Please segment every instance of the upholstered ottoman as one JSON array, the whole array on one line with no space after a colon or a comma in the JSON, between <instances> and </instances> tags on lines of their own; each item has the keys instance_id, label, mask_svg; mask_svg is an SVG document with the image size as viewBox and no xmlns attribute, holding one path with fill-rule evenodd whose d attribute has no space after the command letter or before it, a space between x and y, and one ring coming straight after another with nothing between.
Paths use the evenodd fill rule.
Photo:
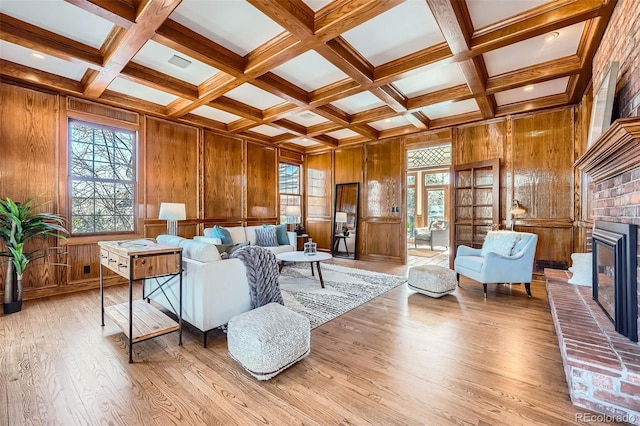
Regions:
<instances>
[{"instance_id":1,"label":"upholstered ottoman","mask_svg":"<svg viewBox=\"0 0 640 426\"><path fill-rule=\"evenodd\" d=\"M415 291L435 298L441 297L454 291L457 284L456 279L456 275L454 271L445 267L434 265L425 265L421 266L410 267L408 275L408 287Z\"/></svg>"},{"instance_id":2,"label":"upholstered ottoman","mask_svg":"<svg viewBox=\"0 0 640 426\"><path fill-rule=\"evenodd\" d=\"M309 354L310 350L310 324L309 319L277 303L271 303L233 317L228 323L227 332L228 349L230 356L240 364L252 375L259 380L268 380Z\"/></svg>"}]
</instances>

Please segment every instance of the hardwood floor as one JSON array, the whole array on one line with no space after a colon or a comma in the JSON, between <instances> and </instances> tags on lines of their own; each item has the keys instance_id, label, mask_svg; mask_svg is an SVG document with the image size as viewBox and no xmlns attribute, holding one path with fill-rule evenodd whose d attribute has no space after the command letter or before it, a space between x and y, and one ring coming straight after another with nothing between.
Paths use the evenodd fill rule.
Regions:
<instances>
[{"instance_id":1,"label":"hardwood floor","mask_svg":"<svg viewBox=\"0 0 640 426\"><path fill-rule=\"evenodd\" d=\"M201 337L185 331L183 347L178 347L175 333L134 345L134 364L128 364L126 339L109 319L101 328L98 290L24 302L23 312L0 317L0 425L46 424L71 425L104 424L127 425L146 424L212 424L405 425L537 425L581 424L574 419L584 410L571 405L543 282L532 284L533 299L527 298L523 285L492 286L485 301L480 284L465 281L453 294L437 300L412 292L405 284L311 331L311 355L266 383L257 381L244 372L227 354L225 334L218 332L210 336L208 349L202 348ZM402 275L406 274L407 266L334 259L338 264ZM107 304L127 301L126 285L106 289Z\"/></svg>"}]
</instances>

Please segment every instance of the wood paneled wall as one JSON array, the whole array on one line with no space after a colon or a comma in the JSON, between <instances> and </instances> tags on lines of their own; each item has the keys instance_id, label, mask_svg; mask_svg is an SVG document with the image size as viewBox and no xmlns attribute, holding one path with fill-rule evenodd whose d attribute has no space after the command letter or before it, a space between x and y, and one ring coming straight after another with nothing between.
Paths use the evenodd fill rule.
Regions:
<instances>
[{"instance_id":1,"label":"wood paneled wall","mask_svg":"<svg viewBox=\"0 0 640 426\"><path fill-rule=\"evenodd\" d=\"M57 211L59 182L57 170L58 160L58 142L59 98L55 95L8 84L0 83L0 198L8 197L17 202L21 202L32 196L41 194L34 204L47 203L42 211ZM63 272L62 267L51 264L65 259L50 259L51 263L46 263L41 260L30 266L23 278L25 295L36 290L42 291L57 286ZM4 278L6 268L3 264L0 270L0 288L4 289ZM26 247L27 252L36 249L47 243L35 242ZM57 239L50 239L49 246L58 245ZM4 244L0 241L0 251L6 251Z\"/></svg>"},{"instance_id":2,"label":"wood paneled wall","mask_svg":"<svg viewBox=\"0 0 640 426\"><path fill-rule=\"evenodd\" d=\"M66 129L68 116L92 122L125 127L138 130L138 233L103 236L75 236L64 242L68 267L40 264L32 266L25 275L25 300L50 295L98 287L99 268L97 240L154 237L166 231L166 222L157 219L160 202L185 202L188 220L179 222L179 234L185 238L200 234L203 228L216 224L237 225L244 224L275 223L278 219L278 162L281 157L289 162L302 163L300 154L235 137L216 133L197 127L139 114L110 106L6 83L0 83L0 197L11 197L19 202L32 195L42 193L41 201L49 201L47 210L67 215L67 192ZM106 285L122 283L122 279L106 271ZM4 267L0 267L0 291L4 283Z\"/></svg>"},{"instance_id":3,"label":"wood paneled wall","mask_svg":"<svg viewBox=\"0 0 640 426\"><path fill-rule=\"evenodd\" d=\"M330 251L332 242L333 199L334 185L332 177L333 173L332 151L323 153L308 155L306 162L306 186L305 191L306 197L307 211L306 230L309 235L318 245L318 249Z\"/></svg>"}]
</instances>

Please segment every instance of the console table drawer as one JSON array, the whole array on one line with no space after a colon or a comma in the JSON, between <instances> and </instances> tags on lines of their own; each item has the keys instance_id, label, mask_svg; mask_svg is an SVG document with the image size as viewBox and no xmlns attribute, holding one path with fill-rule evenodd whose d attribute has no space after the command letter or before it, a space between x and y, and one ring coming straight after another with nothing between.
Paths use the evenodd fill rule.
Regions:
<instances>
[{"instance_id":1,"label":"console table drawer","mask_svg":"<svg viewBox=\"0 0 640 426\"><path fill-rule=\"evenodd\" d=\"M180 253L170 253L166 254L153 256L136 257L132 258L132 279L136 280L151 277L179 273L181 268L180 261Z\"/></svg>"}]
</instances>

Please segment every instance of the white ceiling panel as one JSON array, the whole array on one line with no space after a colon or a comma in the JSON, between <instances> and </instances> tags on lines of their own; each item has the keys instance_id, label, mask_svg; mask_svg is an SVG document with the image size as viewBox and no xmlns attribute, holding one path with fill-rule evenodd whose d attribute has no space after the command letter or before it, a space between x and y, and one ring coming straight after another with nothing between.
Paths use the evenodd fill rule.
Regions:
<instances>
[{"instance_id":1,"label":"white ceiling panel","mask_svg":"<svg viewBox=\"0 0 640 426\"><path fill-rule=\"evenodd\" d=\"M342 139L359 136L359 134L349 129L343 129L339 130L327 133L327 135L333 138L338 139Z\"/></svg>"},{"instance_id":2,"label":"white ceiling panel","mask_svg":"<svg viewBox=\"0 0 640 426\"><path fill-rule=\"evenodd\" d=\"M32 56L33 50L1 40L0 41L0 58L26 66L60 76L79 81L81 80L87 68L77 63L70 62L38 52L45 58L43 60Z\"/></svg>"},{"instance_id":3,"label":"white ceiling panel","mask_svg":"<svg viewBox=\"0 0 640 426\"><path fill-rule=\"evenodd\" d=\"M191 111L191 113L207 118L227 124L237 120L241 118L241 117L234 114L211 107L204 105Z\"/></svg>"},{"instance_id":4,"label":"white ceiling panel","mask_svg":"<svg viewBox=\"0 0 640 426\"><path fill-rule=\"evenodd\" d=\"M112 29L114 25L108 21L62 0L1 0L0 5L0 11L19 20L41 27L55 33L95 48L100 48Z\"/></svg>"},{"instance_id":5,"label":"white ceiling panel","mask_svg":"<svg viewBox=\"0 0 640 426\"><path fill-rule=\"evenodd\" d=\"M378 66L414 52L445 41L425 1L407 1L401 4L355 28L344 33L343 37L362 55L374 66Z\"/></svg>"},{"instance_id":6,"label":"white ceiling panel","mask_svg":"<svg viewBox=\"0 0 640 426\"><path fill-rule=\"evenodd\" d=\"M411 73L409 77L394 82L393 85L409 98L419 96L423 94L430 93L467 83L459 67L456 63L444 64L440 63L436 63L418 69Z\"/></svg>"},{"instance_id":7,"label":"white ceiling panel","mask_svg":"<svg viewBox=\"0 0 640 426\"><path fill-rule=\"evenodd\" d=\"M117 77L108 87L108 89L113 91L161 105L165 106L177 99L177 97L173 95L131 81L120 77Z\"/></svg>"},{"instance_id":8,"label":"white ceiling panel","mask_svg":"<svg viewBox=\"0 0 640 426\"><path fill-rule=\"evenodd\" d=\"M436 119L470 112L479 111L479 108L474 98L462 101L454 102L448 101L428 106L421 109L422 112L427 115L428 118L432 119Z\"/></svg>"},{"instance_id":9,"label":"white ceiling panel","mask_svg":"<svg viewBox=\"0 0 640 426\"><path fill-rule=\"evenodd\" d=\"M488 52L483 55L489 76L495 76L507 72L571 55L576 54L585 23L581 22L558 30L559 36L551 41L546 40L547 34L536 37L498 49Z\"/></svg>"},{"instance_id":10,"label":"white ceiling panel","mask_svg":"<svg viewBox=\"0 0 640 426\"><path fill-rule=\"evenodd\" d=\"M307 147L320 145L320 144L312 140L305 138L299 138L289 141L300 146Z\"/></svg>"},{"instance_id":11,"label":"white ceiling panel","mask_svg":"<svg viewBox=\"0 0 640 426\"><path fill-rule=\"evenodd\" d=\"M373 94L367 91L332 102L331 104L349 114L354 114L374 108L382 106L386 104Z\"/></svg>"},{"instance_id":12,"label":"white ceiling panel","mask_svg":"<svg viewBox=\"0 0 640 426\"><path fill-rule=\"evenodd\" d=\"M467 7L469 11L473 25L476 30L510 17L521 14L523 12L534 8L549 2L549 0L466 0Z\"/></svg>"},{"instance_id":13,"label":"white ceiling panel","mask_svg":"<svg viewBox=\"0 0 640 426\"><path fill-rule=\"evenodd\" d=\"M197 60L151 40L149 40L133 58L133 62L143 65L154 70L171 76L187 82L194 85L198 85L218 72L216 68L212 67ZM168 62L174 55L192 62L185 69L181 68Z\"/></svg>"},{"instance_id":14,"label":"white ceiling panel","mask_svg":"<svg viewBox=\"0 0 640 426\"><path fill-rule=\"evenodd\" d=\"M349 77L347 75L316 52L311 50L277 67L272 70L275 74L281 77L306 91L312 91Z\"/></svg>"},{"instance_id":15,"label":"white ceiling panel","mask_svg":"<svg viewBox=\"0 0 640 426\"><path fill-rule=\"evenodd\" d=\"M324 7L329 4L334 0L303 0L304 3L308 6L315 12L317 12Z\"/></svg>"},{"instance_id":16,"label":"white ceiling panel","mask_svg":"<svg viewBox=\"0 0 640 426\"><path fill-rule=\"evenodd\" d=\"M566 90L569 79L569 77L562 78L514 89L509 90L495 94L496 101L498 106L501 106L513 103L530 100L546 96L564 93Z\"/></svg>"},{"instance_id":17,"label":"white ceiling panel","mask_svg":"<svg viewBox=\"0 0 640 426\"><path fill-rule=\"evenodd\" d=\"M238 54L244 56L284 31L282 27L263 14L257 9L245 1L217 1L183 0L170 16L170 18Z\"/></svg>"},{"instance_id":18,"label":"white ceiling panel","mask_svg":"<svg viewBox=\"0 0 640 426\"><path fill-rule=\"evenodd\" d=\"M288 120L306 127L309 127L317 124L326 123L328 120L321 116L312 112L309 111L299 112L292 113L284 117Z\"/></svg>"},{"instance_id":19,"label":"white ceiling panel","mask_svg":"<svg viewBox=\"0 0 640 426\"><path fill-rule=\"evenodd\" d=\"M226 93L225 96L259 109L264 110L284 102L284 99L281 98L248 83L246 83Z\"/></svg>"},{"instance_id":20,"label":"white ceiling panel","mask_svg":"<svg viewBox=\"0 0 640 426\"><path fill-rule=\"evenodd\" d=\"M381 131L395 128L410 125L411 123L402 116L394 117L369 123L372 127L379 131Z\"/></svg>"},{"instance_id":21,"label":"white ceiling panel","mask_svg":"<svg viewBox=\"0 0 640 426\"><path fill-rule=\"evenodd\" d=\"M287 132L281 129L277 128L267 125L262 124L262 125L257 126L250 129L251 131L265 135L271 137L277 136L282 134L287 133Z\"/></svg>"}]
</instances>

